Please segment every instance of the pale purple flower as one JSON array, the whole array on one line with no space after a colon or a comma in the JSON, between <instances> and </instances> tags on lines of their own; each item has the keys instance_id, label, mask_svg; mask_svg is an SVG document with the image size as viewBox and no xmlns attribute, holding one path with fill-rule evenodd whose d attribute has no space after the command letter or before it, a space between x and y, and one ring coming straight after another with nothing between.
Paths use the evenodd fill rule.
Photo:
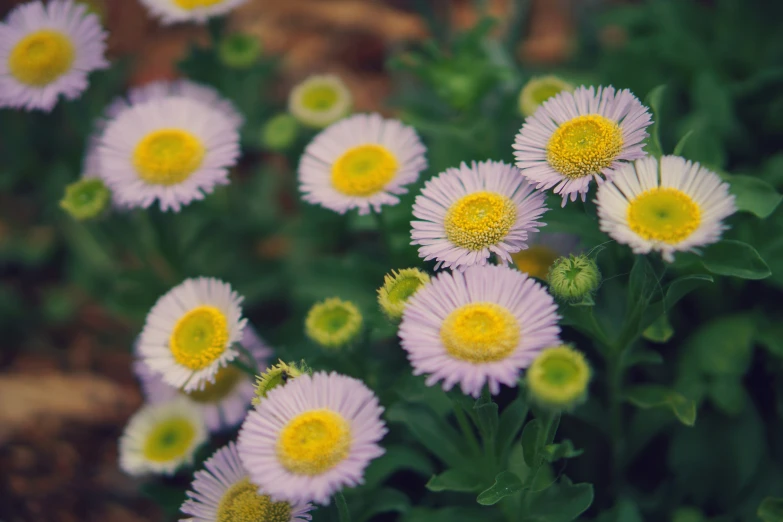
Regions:
<instances>
[{"instance_id":1,"label":"pale purple flower","mask_svg":"<svg viewBox=\"0 0 783 522\"><path fill-rule=\"evenodd\" d=\"M172 24L182 22L187 22L204 23L210 18L224 15L239 6L247 2L247 0L218 0L210 2L208 5L200 1L166 0L140 0L153 16L157 17L163 24Z\"/></svg>"}]
</instances>

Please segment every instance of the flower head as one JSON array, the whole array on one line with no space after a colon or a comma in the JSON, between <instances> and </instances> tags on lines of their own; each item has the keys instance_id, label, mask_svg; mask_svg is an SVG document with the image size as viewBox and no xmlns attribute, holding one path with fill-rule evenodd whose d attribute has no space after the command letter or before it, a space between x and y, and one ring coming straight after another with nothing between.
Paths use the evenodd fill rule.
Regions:
<instances>
[{"instance_id":1,"label":"flower head","mask_svg":"<svg viewBox=\"0 0 783 522\"><path fill-rule=\"evenodd\" d=\"M299 125L294 117L287 113L280 113L268 120L263 126L261 132L261 144L271 150L280 151L287 149L296 140L299 129Z\"/></svg>"},{"instance_id":2,"label":"flower head","mask_svg":"<svg viewBox=\"0 0 783 522\"><path fill-rule=\"evenodd\" d=\"M56 104L60 95L70 100L78 98L88 86L87 78L90 71L107 68L110 64L104 57L107 33L101 27L99 18L94 14L88 14L87 7L71 0L52 0L45 4L39 0L35 0L20 5L11 10L4 22L0 23L0 107L8 107L50 111Z\"/></svg>"},{"instance_id":3,"label":"flower head","mask_svg":"<svg viewBox=\"0 0 783 522\"><path fill-rule=\"evenodd\" d=\"M416 375L427 374L427 386L443 380L443 387L447 390L459 383L463 393L478 397L486 383L493 395L499 393L501 384L515 386L521 369L526 368L543 348L558 343L559 330L555 302L542 286L526 275L508 267L488 265L471 267L462 272L442 272L411 298L403 315L399 335Z\"/></svg>"},{"instance_id":4,"label":"flower head","mask_svg":"<svg viewBox=\"0 0 783 522\"><path fill-rule=\"evenodd\" d=\"M107 120L101 125L98 151L101 176L124 206L147 208L157 200L161 209L178 211L181 206L202 198L217 186L228 184L228 169L236 163L239 155L239 128L243 120L230 103L220 98L214 90L189 82L156 83L131 91L127 99L116 100L107 110Z\"/></svg>"},{"instance_id":5,"label":"flower head","mask_svg":"<svg viewBox=\"0 0 783 522\"><path fill-rule=\"evenodd\" d=\"M394 320L400 320L408 301L419 289L430 281L430 276L421 270L414 268L409 268L390 272L392 273L384 276L384 285L378 289L378 301L382 310L389 319Z\"/></svg>"},{"instance_id":6,"label":"flower head","mask_svg":"<svg viewBox=\"0 0 783 522\"><path fill-rule=\"evenodd\" d=\"M259 491L257 486L250 482L249 475L243 465L235 444L232 442L216 451L204 464L205 469L195 473L191 488L187 493L188 498L181 507L182 512L193 517L179 520L181 522L294 522L312 520L309 512L313 507L307 503L275 502L267 495Z\"/></svg>"},{"instance_id":7,"label":"flower head","mask_svg":"<svg viewBox=\"0 0 783 522\"><path fill-rule=\"evenodd\" d=\"M170 385L188 392L205 389L207 383L215 383L217 372L240 354L233 345L241 340L246 321L242 316L240 304L242 299L229 285L216 279L202 278L188 279L161 297L148 314L139 342L139 353L145 364L154 372L161 374L164 381Z\"/></svg>"},{"instance_id":8,"label":"flower head","mask_svg":"<svg viewBox=\"0 0 783 522\"><path fill-rule=\"evenodd\" d=\"M461 270L472 265L485 265L493 253L506 263L511 261L511 254L526 248L528 238L544 224L536 220L546 212L545 193L534 190L512 165L489 161L449 169L425 184L413 207L413 216L419 220L412 221L412 244L420 246L418 254L426 260L437 259L438 265Z\"/></svg>"},{"instance_id":9,"label":"flower head","mask_svg":"<svg viewBox=\"0 0 783 522\"><path fill-rule=\"evenodd\" d=\"M346 486L355 486L363 482L363 473L368 464L385 451L378 444L387 431L381 417L383 409L374 394L359 380L334 373L318 372L312 375L305 374L282 386L272 389L264 400L249 414L240 431L238 438L239 455L253 482L277 501L327 503L330 495Z\"/></svg>"},{"instance_id":10,"label":"flower head","mask_svg":"<svg viewBox=\"0 0 783 522\"><path fill-rule=\"evenodd\" d=\"M600 184L605 178L611 179L617 169L625 162L644 157L643 142L648 135L645 129L652 123L650 113L629 90L615 91L614 87L601 87L597 89L582 86L571 92L564 91L545 102L526 121L515 140L514 147L517 164L522 174L538 188L548 189L554 187L554 192L563 196L563 206L569 198L573 201L581 194L583 201L593 178Z\"/></svg>"},{"instance_id":11,"label":"flower head","mask_svg":"<svg viewBox=\"0 0 783 522\"><path fill-rule=\"evenodd\" d=\"M304 200L341 213L356 208L360 214L368 214L371 208L378 213L383 205L393 205L399 202L397 195L407 193L405 186L416 181L428 164L424 156L425 149L414 129L396 120L386 120L377 114L357 114L333 124L318 134L306 148L299 165L299 181Z\"/></svg>"},{"instance_id":12,"label":"flower head","mask_svg":"<svg viewBox=\"0 0 783 522\"><path fill-rule=\"evenodd\" d=\"M299 363L286 363L280 360L279 363L269 367L261 375L256 378L255 396L252 404L257 405L272 389L285 384L294 379L306 373L311 374L312 370L303 362Z\"/></svg>"},{"instance_id":13,"label":"flower head","mask_svg":"<svg viewBox=\"0 0 783 522\"><path fill-rule=\"evenodd\" d=\"M588 301L599 287L601 280L601 274L595 261L585 254L559 258L551 265L547 277L552 295L564 301L573 303L584 300Z\"/></svg>"},{"instance_id":14,"label":"flower head","mask_svg":"<svg viewBox=\"0 0 783 522\"><path fill-rule=\"evenodd\" d=\"M332 75L313 75L293 88L289 96L288 105L289 111L299 122L308 127L320 129L332 124L348 115L352 105L352 97L348 88L338 76Z\"/></svg>"},{"instance_id":15,"label":"flower head","mask_svg":"<svg viewBox=\"0 0 783 522\"><path fill-rule=\"evenodd\" d=\"M225 15L248 0L141 0L147 9L164 24L171 24L181 22L191 22L202 23L213 17Z\"/></svg>"},{"instance_id":16,"label":"flower head","mask_svg":"<svg viewBox=\"0 0 783 522\"><path fill-rule=\"evenodd\" d=\"M181 466L192 462L194 454L198 447L207 440L207 433L200 410L183 396L169 401L145 405L131 417L119 442L120 467L127 473L133 475L140 475L148 473L172 474Z\"/></svg>"},{"instance_id":17,"label":"flower head","mask_svg":"<svg viewBox=\"0 0 783 522\"><path fill-rule=\"evenodd\" d=\"M676 251L695 251L701 247L718 241L727 225L722 221L736 211L735 197L729 193L729 186L714 173L695 163L676 156L664 156L659 161L651 156L626 166L618 173L613 182L599 188L597 199L600 228L620 243L629 245L636 254L646 254L652 251L660 251L665 260L671 262Z\"/></svg>"},{"instance_id":18,"label":"flower head","mask_svg":"<svg viewBox=\"0 0 783 522\"><path fill-rule=\"evenodd\" d=\"M546 349L533 361L526 373L527 386L531 396L536 402L546 407L559 410L568 409L582 402L585 398L591 375L590 367L587 363L583 354L569 346L563 345Z\"/></svg>"},{"instance_id":19,"label":"flower head","mask_svg":"<svg viewBox=\"0 0 783 522\"><path fill-rule=\"evenodd\" d=\"M235 69L246 69L255 64L261 53L261 43L258 38L250 34L238 33L232 33L221 40L218 47L218 55L222 63L228 67Z\"/></svg>"},{"instance_id":20,"label":"flower head","mask_svg":"<svg viewBox=\"0 0 783 522\"><path fill-rule=\"evenodd\" d=\"M546 280L551 267L558 258L575 252L580 241L579 236L565 233L558 233L542 232L533 236L527 248L511 255L514 265L522 272L541 280Z\"/></svg>"},{"instance_id":21,"label":"flower head","mask_svg":"<svg viewBox=\"0 0 783 522\"><path fill-rule=\"evenodd\" d=\"M78 220L85 220L94 218L101 214L107 207L111 199L111 194L101 179L91 179L87 178L72 183L66 187L64 198L60 202L60 206L73 217Z\"/></svg>"},{"instance_id":22,"label":"flower head","mask_svg":"<svg viewBox=\"0 0 783 522\"><path fill-rule=\"evenodd\" d=\"M554 75L531 78L521 90L519 96L519 106L521 114L526 117L531 116L543 103L561 92L573 92L576 87Z\"/></svg>"},{"instance_id":23,"label":"flower head","mask_svg":"<svg viewBox=\"0 0 783 522\"><path fill-rule=\"evenodd\" d=\"M355 339L362 327L363 319L359 309L351 301L344 301L336 297L327 299L314 305L307 314L305 325L305 330L308 337L320 345L329 348L336 348L344 345Z\"/></svg>"}]
</instances>

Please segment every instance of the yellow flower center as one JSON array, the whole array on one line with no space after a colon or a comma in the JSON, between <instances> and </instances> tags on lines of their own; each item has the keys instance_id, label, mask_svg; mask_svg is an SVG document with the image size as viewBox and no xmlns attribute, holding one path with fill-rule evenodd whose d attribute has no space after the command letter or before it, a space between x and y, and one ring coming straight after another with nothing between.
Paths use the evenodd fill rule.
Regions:
<instances>
[{"instance_id":1,"label":"yellow flower center","mask_svg":"<svg viewBox=\"0 0 783 522\"><path fill-rule=\"evenodd\" d=\"M196 434L196 430L191 421L185 418L170 418L160 423L148 434L143 447L143 455L148 460L156 462L168 462L184 456L189 450Z\"/></svg>"},{"instance_id":2,"label":"yellow flower center","mask_svg":"<svg viewBox=\"0 0 783 522\"><path fill-rule=\"evenodd\" d=\"M70 70L75 57L75 49L70 37L59 31L44 29L27 35L14 46L9 55L7 64L10 73L21 83L32 86L40 87L51 83L65 73Z\"/></svg>"},{"instance_id":3,"label":"yellow flower center","mask_svg":"<svg viewBox=\"0 0 783 522\"><path fill-rule=\"evenodd\" d=\"M549 140L546 149L548 163L556 170L568 178L575 179L598 173L610 166L616 157L620 154L623 144L622 132L620 126L615 122L597 114L590 114L576 117L560 125Z\"/></svg>"},{"instance_id":4,"label":"yellow flower center","mask_svg":"<svg viewBox=\"0 0 783 522\"><path fill-rule=\"evenodd\" d=\"M224 314L215 307L207 306L201 306L190 311L178 320L170 337L169 345L176 362L193 370L200 370L210 365L221 356L227 347L229 336L227 320Z\"/></svg>"},{"instance_id":5,"label":"yellow flower center","mask_svg":"<svg viewBox=\"0 0 783 522\"><path fill-rule=\"evenodd\" d=\"M204 8L223 3L226 0L174 0L175 4L180 7L187 10L193 10L199 8Z\"/></svg>"},{"instance_id":6,"label":"yellow flower center","mask_svg":"<svg viewBox=\"0 0 783 522\"><path fill-rule=\"evenodd\" d=\"M301 102L304 107L313 111L325 111L331 108L337 102L339 97L338 93L334 87L330 85L315 85L306 89L302 95Z\"/></svg>"},{"instance_id":7,"label":"yellow flower center","mask_svg":"<svg viewBox=\"0 0 783 522\"><path fill-rule=\"evenodd\" d=\"M548 247L540 245L533 245L527 249L518 252L512 255L512 259L519 270L539 279L546 280L549 269L559 256L557 252Z\"/></svg>"},{"instance_id":8,"label":"yellow flower center","mask_svg":"<svg viewBox=\"0 0 783 522\"><path fill-rule=\"evenodd\" d=\"M217 403L229 395L246 376L242 371L233 366L227 366L220 369L215 375L215 381L212 383L207 383L203 390L194 390L186 393L193 400L200 403Z\"/></svg>"},{"instance_id":9,"label":"yellow flower center","mask_svg":"<svg viewBox=\"0 0 783 522\"><path fill-rule=\"evenodd\" d=\"M205 154L205 148L200 139L188 132L180 129L164 129L151 132L137 144L133 156L133 161L140 178L151 184L164 185L174 185L184 181L200 167Z\"/></svg>"},{"instance_id":10,"label":"yellow flower center","mask_svg":"<svg viewBox=\"0 0 783 522\"><path fill-rule=\"evenodd\" d=\"M520 327L515 317L505 308L495 303L485 302L465 304L451 312L444 321L440 331L441 339L448 353L456 358L476 364L503 360L511 354L518 346L521 336Z\"/></svg>"},{"instance_id":11,"label":"yellow flower center","mask_svg":"<svg viewBox=\"0 0 783 522\"><path fill-rule=\"evenodd\" d=\"M268 495L262 495L258 493L258 488L246 478L231 486L223 495L218 505L216 518L216 522L289 522L291 514L291 506L286 502L272 502Z\"/></svg>"},{"instance_id":12,"label":"yellow flower center","mask_svg":"<svg viewBox=\"0 0 783 522\"><path fill-rule=\"evenodd\" d=\"M444 224L448 240L453 244L466 249L477 251L499 242L506 236L516 221L517 215L517 208L509 198L496 193L481 191L463 197L451 205L447 212Z\"/></svg>"},{"instance_id":13,"label":"yellow flower center","mask_svg":"<svg viewBox=\"0 0 783 522\"><path fill-rule=\"evenodd\" d=\"M351 436L350 425L342 416L335 412L325 409L320 409L302 413L292 419L281 431L277 445L277 454L283 466L292 473L307 475L317 475L329 470L347 457L351 444Z\"/></svg>"},{"instance_id":14,"label":"yellow flower center","mask_svg":"<svg viewBox=\"0 0 783 522\"><path fill-rule=\"evenodd\" d=\"M351 196L368 197L379 192L393 179L399 168L397 160L389 150L381 145L368 144L354 147L348 150L336 160L332 168L332 183L335 189L344 194Z\"/></svg>"},{"instance_id":15,"label":"yellow flower center","mask_svg":"<svg viewBox=\"0 0 783 522\"><path fill-rule=\"evenodd\" d=\"M671 244L679 243L691 235L698 227L701 221L701 210L689 195L677 189L676 188L654 188L643 192L630 202L627 211L627 220L632 231L646 240L653 240Z\"/></svg>"}]
</instances>

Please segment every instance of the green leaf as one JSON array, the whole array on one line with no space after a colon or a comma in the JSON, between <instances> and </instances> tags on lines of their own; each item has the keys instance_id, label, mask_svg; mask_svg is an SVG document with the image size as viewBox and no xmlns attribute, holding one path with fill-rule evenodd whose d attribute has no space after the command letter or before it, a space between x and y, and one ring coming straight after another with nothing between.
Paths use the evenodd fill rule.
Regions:
<instances>
[{"instance_id":1,"label":"green leaf","mask_svg":"<svg viewBox=\"0 0 783 522\"><path fill-rule=\"evenodd\" d=\"M437 475L432 476L425 486L428 490L435 492L448 491L469 492L478 491L480 488L480 484L477 478L461 470L451 469Z\"/></svg>"},{"instance_id":2,"label":"green leaf","mask_svg":"<svg viewBox=\"0 0 783 522\"><path fill-rule=\"evenodd\" d=\"M680 138L673 151L673 155L677 156L681 156L684 148L688 140L694 132L693 128Z\"/></svg>"},{"instance_id":3,"label":"green leaf","mask_svg":"<svg viewBox=\"0 0 783 522\"><path fill-rule=\"evenodd\" d=\"M519 433L522 427L528 412L528 407L524 391L519 391L517 398L508 405L500 415L497 437L497 443L501 456L511 446Z\"/></svg>"},{"instance_id":4,"label":"green leaf","mask_svg":"<svg viewBox=\"0 0 783 522\"><path fill-rule=\"evenodd\" d=\"M664 361L660 353L653 350L648 350L639 348L635 348L625 357L624 361L625 367L630 367L638 365L653 365L662 364Z\"/></svg>"},{"instance_id":5,"label":"green leaf","mask_svg":"<svg viewBox=\"0 0 783 522\"><path fill-rule=\"evenodd\" d=\"M442 461L454 467L460 467L467 462L464 456L468 454L467 448L463 445L461 436L448 424L434 415L431 409L421 405L413 404L397 403L387 411L386 418L389 422L395 422L404 424L417 440Z\"/></svg>"},{"instance_id":6,"label":"green leaf","mask_svg":"<svg viewBox=\"0 0 783 522\"><path fill-rule=\"evenodd\" d=\"M480 493L477 498L477 502L482 505L494 505L505 497L515 494L521 491L524 487L520 477L509 471L504 471L496 476L494 485Z\"/></svg>"},{"instance_id":7,"label":"green leaf","mask_svg":"<svg viewBox=\"0 0 783 522\"><path fill-rule=\"evenodd\" d=\"M646 141L645 150L652 156L659 158L663 153L660 138L659 124L660 112L666 85L659 85L651 90L648 94L645 100L645 104L651 109L653 122L648 129L649 135Z\"/></svg>"},{"instance_id":8,"label":"green leaf","mask_svg":"<svg viewBox=\"0 0 783 522\"><path fill-rule=\"evenodd\" d=\"M702 263L707 270L716 274L755 280L767 278L771 275L771 270L753 247L743 242L732 240L722 240L706 248L703 255Z\"/></svg>"},{"instance_id":9,"label":"green leaf","mask_svg":"<svg viewBox=\"0 0 783 522\"><path fill-rule=\"evenodd\" d=\"M565 477L558 486L549 488L535 497L530 506L530 514L522 519L522 522L570 522L576 519L590 507L594 497L593 486L587 483L573 484Z\"/></svg>"},{"instance_id":10,"label":"green leaf","mask_svg":"<svg viewBox=\"0 0 783 522\"><path fill-rule=\"evenodd\" d=\"M395 489L389 488L383 488L373 493L372 498L368 508L362 513L361 520L365 521L370 520L376 515L383 513L389 513L394 512L404 514L410 510L411 506L409 498L403 493Z\"/></svg>"},{"instance_id":11,"label":"green leaf","mask_svg":"<svg viewBox=\"0 0 783 522\"><path fill-rule=\"evenodd\" d=\"M743 175L733 175L723 174L722 177L730 183L730 192L735 195L735 203L739 211L744 211L752 213L758 217L764 219L771 215L780 203L783 198L770 184L760 178Z\"/></svg>"},{"instance_id":12,"label":"green leaf","mask_svg":"<svg viewBox=\"0 0 783 522\"><path fill-rule=\"evenodd\" d=\"M666 314L662 314L649 326L643 331L643 337L647 340L657 343L667 343L672 338L674 331L670 323Z\"/></svg>"},{"instance_id":13,"label":"green leaf","mask_svg":"<svg viewBox=\"0 0 783 522\"><path fill-rule=\"evenodd\" d=\"M766 497L761 503L757 511L757 515L761 518L763 522L783 522L783 498Z\"/></svg>"},{"instance_id":14,"label":"green leaf","mask_svg":"<svg viewBox=\"0 0 783 522\"><path fill-rule=\"evenodd\" d=\"M663 386L655 385L641 385L629 388L626 392L626 399L636 406L644 409L651 408L664 407L670 409L681 422L687 426L694 426L696 419L696 407L695 403L678 393Z\"/></svg>"},{"instance_id":15,"label":"green leaf","mask_svg":"<svg viewBox=\"0 0 783 522\"><path fill-rule=\"evenodd\" d=\"M567 459L577 457L583 454L584 451L580 449L575 449L571 441L567 439L558 444L549 444L544 447L541 452L545 460L550 463L554 462L561 459Z\"/></svg>"},{"instance_id":16,"label":"green leaf","mask_svg":"<svg viewBox=\"0 0 783 522\"><path fill-rule=\"evenodd\" d=\"M479 430L484 440L489 440L494 438L498 430L499 420L498 405L493 402L489 393L484 393L476 402L473 408L476 412Z\"/></svg>"},{"instance_id":17,"label":"green leaf","mask_svg":"<svg viewBox=\"0 0 783 522\"><path fill-rule=\"evenodd\" d=\"M629 277L629 285L625 319L623 329L617 342L618 347L626 348L646 327L645 316L649 316L648 306L655 293L661 291L659 280L646 256L637 256ZM657 312L656 317L661 313Z\"/></svg>"},{"instance_id":18,"label":"green leaf","mask_svg":"<svg viewBox=\"0 0 783 522\"><path fill-rule=\"evenodd\" d=\"M365 481L361 488L372 489L378 486L382 483L389 477L400 470L412 471L427 477L433 473L433 466L428 457L422 452L410 447L401 445L391 445L386 447L385 453L380 457L372 461L366 470L364 477Z\"/></svg>"},{"instance_id":19,"label":"green leaf","mask_svg":"<svg viewBox=\"0 0 783 522\"><path fill-rule=\"evenodd\" d=\"M686 340L685 350L694 354L702 372L714 376L741 376L746 372L752 357L753 340L756 330L756 322L754 314L738 314L719 318L703 325Z\"/></svg>"},{"instance_id":20,"label":"green leaf","mask_svg":"<svg viewBox=\"0 0 783 522\"><path fill-rule=\"evenodd\" d=\"M708 394L715 406L728 415L733 416L739 415L742 411L745 405L746 396L745 390L739 377L735 376L722 376L709 383L707 390Z\"/></svg>"},{"instance_id":21,"label":"green leaf","mask_svg":"<svg viewBox=\"0 0 783 522\"><path fill-rule=\"evenodd\" d=\"M334 497L334 502L336 506L338 514L338 518L339 522L351 522L351 514L343 494L342 491L338 491Z\"/></svg>"},{"instance_id":22,"label":"green leaf","mask_svg":"<svg viewBox=\"0 0 783 522\"><path fill-rule=\"evenodd\" d=\"M536 466L536 456L538 449L537 447L539 436L541 429L541 423L538 419L534 419L526 423L522 432L521 441L525 463L532 468Z\"/></svg>"}]
</instances>

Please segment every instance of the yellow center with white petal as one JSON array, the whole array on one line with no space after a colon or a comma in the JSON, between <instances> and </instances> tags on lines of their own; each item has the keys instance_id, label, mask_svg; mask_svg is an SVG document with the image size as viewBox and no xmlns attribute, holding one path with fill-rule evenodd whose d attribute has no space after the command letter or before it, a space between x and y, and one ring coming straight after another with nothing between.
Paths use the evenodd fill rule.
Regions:
<instances>
[{"instance_id":1,"label":"yellow center with white petal","mask_svg":"<svg viewBox=\"0 0 783 522\"><path fill-rule=\"evenodd\" d=\"M140 178L151 184L168 186L178 184L186 180L201 166L206 150L204 145L198 137L191 133L181 129L172 128L153 131L142 138L136 146L133 155L133 163Z\"/></svg>"},{"instance_id":2,"label":"yellow center with white petal","mask_svg":"<svg viewBox=\"0 0 783 522\"><path fill-rule=\"evenodd\" d=\"M205 386L202 390L195 390L185 393L194 401L200 403L218 403L231 394L242 380L247 378L246 374L234 366L225 366L216 372L213 383L207 382Z\"/></svg>"},{"instance_id":3,"label":"yellow center with white petal","mask_svg":"<svg viewBox=\"0 0 783 522\"><path fill-rule=\"evenodd\" d=\"M221 4L227 0L173 0L176 5L184 9L189 10L193 10L199 8L203 8Z\"/></svg>"},{"instance_id":4,"label":"yellow center with white petal","mask_svg":"<svg viewBox=\"0 0 783 522\"><path fill-rule=\"evenodd\" d=\"M262 495L258 493L258 487L250 483L249 479L245 478L229 487L225 492L219 502L217 510L215 522L289 522L291 514L290 504L284 501L274 503L268 495Z\"/></svg>"},{"instance_id":5,"label":"yellow center with white petal","mask_svg":"<svg viewBox=\"0 0 783 522\"><path fill-rule=\"evenodd\" d=\"M701 222L701 210L697 203L686 193L678 189L667 187L658 187L642 192L631 201L627 209L627 221L632 231L646 240L658 241L670 244L676 244L688 238L699 226Z\"/></svg>"},{"instance_id":6,"label":"yellow center with white petal","mask_svg":"<svg viewBox=\"0 0 783 522\"><path fill-rule=\"evenodd\" d=\"M336 88L332 84L320 83L309 86L302 92L300 100L303 107L309 110L317 112L326 111L330 109L336 104L339 99L340 95Z\"/></svg>"},{"instance_id":7,"label":"yellow center with white petal","mask_svg":"<svg viewBox=\"0 0 783 522\"><path fill-rule=\"evenodd\" d=\"M441 339L447 352L455 358L476 364L500 361L512 354L519 344L521 336L521 330L517 320L506 307L490 302L478 302L464 305L452 311L445 319L440 330Z\"/></svg>"},{"instance_id":8,"label":"yellow center with white petal","mask_svg":"<svg viewBox=\"0 0 783 522\"><path fill-rule=\"evenodd\" d=\"M591 114L576 117L560 125L552 135L546 147L547 161L553 168L567 178L576 179L586 176L599 173L604 169L610 166L621 151L623 146L622 130L617 123L601 115Z\"/></svg>"},{"instance_id":9,"label":"yellow center with white petal","mask_svg":"<svg viewBox=\"0 0 783 522\"><path fill-rule=\"evenodd\" d=\"M539 279L546 280L549 269L559 256L557 252L550 248L542 245L534 245L511 255L513 261L519 270Z\"/></svg>"},{"instance_id":10,"label":"yellow center with white petal","mask_svg":"<svg viewBox=\"0 0 783 522\"><path fill-rule=\"evenodd\" d=\"M35 87L41 87L51 83L70 70L75 58L75 48L73 42L69 36L59 31L44 29L29 34L21 39L11 50L9 54L7 64L9 72L15 79L24 84Z\"/></svg>"},{"instance_id":11,"label":"yellow center with white petal","mask_svg":"<svg viewBox=\"0 0 783 522\"><path fill-rule=\"evenodd\" d=\"M338 191L348 196L369 197L383 190L386 185L393 179L399 168L399 164L393 153L381 145L373 144L367 144L350 148L337 159L332 166L331 179L333 187Z\"/></svg>"},{"instance_id":12,"label":"yellow center with white petal","mask_svg":"<svg viewBox=\"0 0 783 522\"><path fill-rule=\"evenodd\" d=\"M145 459L155 462L168 462L179 459L187 455L191 448L192 443L196 435L196 428L191 420L183 417L173 417L161 421L152 428L147 435L143 447L143 455Z\"/></svg>"},{"instance_id":13,"label":"yellow center with white petal","mask_svg":"<svg viewBox=\"0 0 783 522\"><path fill-rule=\"evenodd\" d=\"M200 370L207 367L216 361L226 350L229 338L228 322L226 316L217 308L210 306L201 306L188 312L178 320L171 334L169 341L169 347L176 362L193 370Z\"/></svg>"},{"instance_id":14,"label":"yellow center with white petal","mask_svg":"<svg viewBox=\"0 0 783 522\"><path fill-rule=\"evenodd\" d=\"M347 457L351 446L351 434L350 425L344 417L333 411L326 409L319 409L305 412L298 415L289 421L287 425L281 430L277 444L277 455L282 465L292 473L311 476L321 474L331 469Z\"/></svg>"},{"instance_id":15,"label":"yellow center with white petal","mask_svg":"<svg viewBox=\"0 0 783 522\"><path fill-rule=\"evenodd\" d=\"M447 238L452 244L469 250L478 251L495 244L504 239L516 221L517 217L517 209L514 203L508 197L492 192L481 191L462 197L449 207L444 222Z\"/></svg>"}]
</instances>

